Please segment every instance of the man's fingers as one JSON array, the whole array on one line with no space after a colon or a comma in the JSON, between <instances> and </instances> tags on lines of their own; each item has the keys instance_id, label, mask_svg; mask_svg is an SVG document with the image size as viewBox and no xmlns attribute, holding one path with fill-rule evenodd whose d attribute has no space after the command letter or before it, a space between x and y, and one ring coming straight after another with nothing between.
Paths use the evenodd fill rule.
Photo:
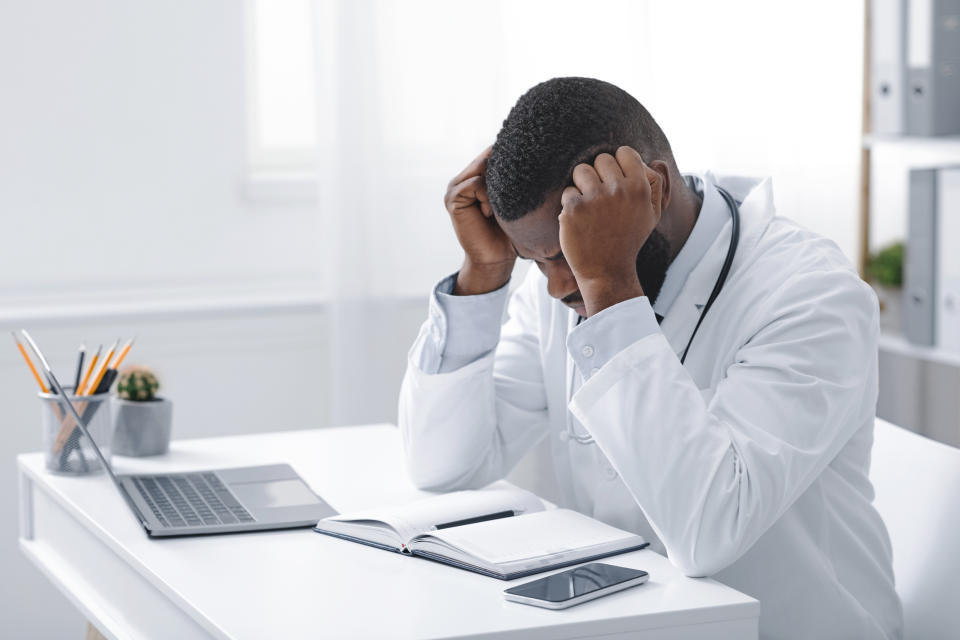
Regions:
<instances>
[{"instance_id":1,"label":"man's fingers","mask_svg":"<svg viewBox=\"0 0 960 640\"><path fill-rule=\"evenodd\" d=\"M485 195L484 178L480 175L476 175L462 181L453 189L449 192L448 206L455 210L460 210L468 208L477 204L479 191L483 189Z\"/></svg>"},{"instance_id":2,"label":"man's fingers","mask_svg":"<svg viewBox=\"0 0 960 640\"><path fill-rule=\"evenodd\" d=\"M563 191L561 195L561 202L562 210L566 210L569 205L575 202L582 197L582 193L576 186L568 186Z\"/></svg>"},{"instance_id":3,"label":"man's fingers","mask_svg":"<svg viewBox=\"0 0 960 640\"><path fill-rule=\"evenodd\" d=\"M467 167L450 181L450 185L455 185L471 177L485 174L486 164L492 149L492 145L488 147L469 163Z\"/></svg>"},{"instance_id":4,"label":"man's fingers","mask_svg":"<svg viewBox=\"0 0 960 640\"><path fill-rule=\"evenodd\" d=\"M612 182L624 177L624 174L616 159L610 153L602 153L595 158L594 165L595 169L601 180L605 183Z\"/></svg>"},{"instance_id":5,"label":"man's fingers","mask_svg":"<svg viewBox=\"0 0 960 640\"><path fill-rule=\"evenodd\" d=\"M589 164L582 163L575 166L572 177L574 184L582 194L596 189L601 185L601 180L596 170Z\"/></svg>"},{"instance_id":6,"label":"man's fingers","mask_svg":"<svg viewBox=\"0 0 960 640\"><path fill-rule=\"evenodd\" d=\"M646 167L639 153L631 147L627 146L620 146L616 152L616 160L625 177L639 177L644 175Z\"/></svg>"}]
</instances>

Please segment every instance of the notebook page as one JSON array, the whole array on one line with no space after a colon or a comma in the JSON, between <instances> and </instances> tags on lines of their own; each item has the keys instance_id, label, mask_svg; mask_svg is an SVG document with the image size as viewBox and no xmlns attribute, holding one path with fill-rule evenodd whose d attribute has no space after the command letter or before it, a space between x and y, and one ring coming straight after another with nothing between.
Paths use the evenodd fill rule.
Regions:
<instances>
[{"instance_id":1,"label":"notebook page","mask_svg":"<svg viewBox=\"0 0 960 640\"><path fill-rule=\"evenodd\" d=\"M500 565L536 559L563 556L573 551L600 546L615 546L618 542L631 540L642 542L640 536L616 528L574 511L563 509L556 509L527 515L523 517L489 521L430 533L429 537L437 539L491 565Z\"/></svg>"},{"instance_id":2,"label":"notebook page","mask_svg":"<svg viewBox=\"0 0 960 640\"><path fill-rule=\"evenodd\" d=\"M419 534L430 531L437 525L505 511L512 511L520 515L544 510L544 502L531 492L517 488L460 491L428 497L405 505L394 506L335 516L327 519L341 522L362 521L379 521L390 525L399 535L402 541L408 541Z\"/></svg>"}]
</instances>

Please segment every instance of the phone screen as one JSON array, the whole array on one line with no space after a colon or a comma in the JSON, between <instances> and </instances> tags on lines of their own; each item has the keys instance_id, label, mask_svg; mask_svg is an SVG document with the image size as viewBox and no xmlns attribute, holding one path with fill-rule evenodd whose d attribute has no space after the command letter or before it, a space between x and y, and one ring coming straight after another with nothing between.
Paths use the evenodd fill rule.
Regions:
<instances>
[{"instance_id":1,"label":"phone screen","mask_svg":"<svg viewBox=\"0 0 960 640\"><path fill-rule=\"evenodd\" d=\"M507 593L552 602L562 602L601 589L646 575L644 571L599 563L593 563L504 590Z\"/></svg>"}]
</instances>

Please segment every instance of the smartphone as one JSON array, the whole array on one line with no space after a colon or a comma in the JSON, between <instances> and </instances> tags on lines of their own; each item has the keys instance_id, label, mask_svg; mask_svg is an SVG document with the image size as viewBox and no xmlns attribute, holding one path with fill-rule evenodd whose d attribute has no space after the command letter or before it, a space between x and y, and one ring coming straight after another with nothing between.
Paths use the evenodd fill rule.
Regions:
<instances>
[{"instance_id":1,"label":"smartphone","mask_svg":"<svg viewBox=\"0 0 960 640\"><path fill-rule=\"evenodd\" d=\"M551 609L563 609L619 591L642 584L647 581L649 576L646 571L638 570L601 563L592 563L506 589L504 593L506 600Z\"/></svg>"}]
</instances>

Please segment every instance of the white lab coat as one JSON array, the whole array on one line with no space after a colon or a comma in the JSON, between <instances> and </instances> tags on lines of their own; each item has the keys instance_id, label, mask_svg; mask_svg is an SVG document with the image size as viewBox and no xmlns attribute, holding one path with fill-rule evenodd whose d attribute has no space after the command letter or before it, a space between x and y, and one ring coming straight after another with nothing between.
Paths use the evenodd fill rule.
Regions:
<instances>
[{"instance_id":1,"label":"white lab coat","mask_svg":"<svg viewBox=\"0 0 960 640\"><path fill-rule=\"evenodd\" d=\"M890 540L872 503L873 491L868 475L877 389L877 302L871 290L858 277L835 244L775 215L770 180L727 179L719 182L741 203L741 238L733 267L722 291L701 326L684 365L678 362L723 264L730 237L729 222L691 272L660 328L619 351L592 373L585 369L595 317L576 327L576 314L547 294L544 277L534 268L509 301L508 318L495 351L449 373L425 372L414 354L448 330L435 302L413 350L400 395L399 418L410 475L419 487L448 490L481 486L505 476L538 442L549 449L559 503L642 535L689 576L710 576L761 600L760 634L766 638L893 638L901 635L901 607L893 586ZM591 433L597 444L585 446L563 438L570 409L578 433ZM585 381L569 398L575 355ZM637 314L653 313L636 304Z\"/></svg>"}]
</instances>

